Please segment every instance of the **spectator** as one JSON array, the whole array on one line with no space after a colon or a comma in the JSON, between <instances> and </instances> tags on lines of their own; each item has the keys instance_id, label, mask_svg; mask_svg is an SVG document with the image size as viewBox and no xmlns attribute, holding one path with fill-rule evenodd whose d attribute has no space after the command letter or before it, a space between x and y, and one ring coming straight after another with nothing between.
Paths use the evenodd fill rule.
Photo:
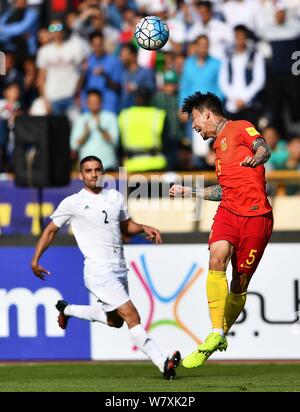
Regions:
<instances>
[{"instance_id":1,"label":"spectator","mask_svg":"<svg viewBox=\"0 0 300 412\"><path fill-rule=\"evenodd\" d=\"M123 11L123 19L122 28L121 28L118 41L120 45L123 45L131 42L134 41L134 35L136 27L137 19L137 15L135 10L129 8Z\"/></svg>"},{"instance_id":2,"label":"spectator","mask_svg":"<svg viewBox=\"0 0 300 412\"><path fill-rule=\"evenodd\" d=\"M183 52L184 46L187 36L187 31L185 25L181 19L175 16L170 17L169 6L168 1L156 0L152 0L149 4L149 14L154 15L160 17L164 21L165 21L169 29L169 39L165 46L161 49L165 52L169 52L172 51L176 53L180 53Z\"/></svg>"},{"instance_id":3,"label":"spectator","mask_svg":"<svg viewBox=\"0 0 300 412\"><path fill-rule=\"evenodd\" d=\"M5 88L9 85L13 83L18 83L20 87L21 86L23 82L23 78L22 74L20 70L16 65L15 57L15 53L9 52L11 51L4 50L5 56L5 76L0 76L0 98L3 97L3 93Z\"/></svg>"},{"instance_id":4,"label":"spectator","mask_svg":"<svg viewBox=\"0 0 300 412\"><path fill-rule=\"evenodd\" d=\"M234 28L235 34L235 46L233 50L228 52L226 60L223 62L220 75L220 87L226 98L225 108L229 117L233 120L237 120L245 118L257 126L261 113L262 115L261 106L258 97L259 92L264 88L265 82L265 65L263 57L254 47L249 44L249 32L246 26L240 25Z\"/></svg>"},{"instance_id":5,"label":"spectator","mask_svg":"<svg viewBox=\"0 0 300 412\"><path fill-rule=\"evenodd\" d=\"M104 37L105 49L112 54L115 50L118 42L119 36L119 31L107 23L104 10L100 9L99 6L100 5L92 4L90 6L84 9L81 13L77 14L76 18L72 25L72 30L80 36L86 40L88 40L90 35L95 32L102 32Z\"/></svg>"},{"instance_id":6,"label":"spectator","mask_svg":"<svg viewBox=\"0 0 300 412\"><path fill-rule=\"evenodd\" d=\"M271 150L271 157L265 165L267 169L269 168L275 170L279 170L284 169L289 156L289 153L287 148L287 144L285 140L281 139L278 130L271 126L267 126L264 130L262 134L263 138L265 139L269 146Z\"/></svg>"},{"instance_id":7,"label":"spectator","mask_svg":"<svg viewBox=\"0 0 300 412\"><path fill-rule=\"evenodd\" d=\"M69 42L70 41L74 42L80 51L82 55L82 59L84 60L85 59L89 56L91 52L90 47L88 41L81 36L76 30L75 28L77 19L77 13L74 11L70 11L72 12L68 12L65 19L66 23L66 29L68 33Z\"/></svg>"},{"instance_id":8,"label":"spectator","mask_svg":"<svg viewBox=\"0 0 300 412\"><path fill-rule=\"evenodd\" d=\"M59 20L52 20L49 29L51 34L52 42L42 47L39 51L37 57L37 66L39 69L39 87L41 96L44 98L48 113L52 113L58 115L63 115L71 108L74 102L74 97L77 91L79 82L79 66L82 61L82 55L80 50L74 42L65 39L65 31L63 23Z\"/></svg>"},{"instance_id":9,"label":"spectator","mask_svg":"<svg viewBox=\"0 0 300 412\"><path fill-rule=\"evenodd\" d=\"M24 75L23 80L22 101L25 111L27 112L31 106L33 102L39 95L38 90L37 74L38 72L35 64L35 60L29 56L23 63L23 71Z\"/></svg>"},{"instance_id":10,"label":"spectator","mask_svg":"<svg viewBox=\"0 0 300 412\"><path fill-rule=\"evenodd\" d=\"M122 29L123 19L123 14L127 9L131 9L136 10L136 6L134 0L114 0L113 2L109 2L108 4L107 13L107 17L108 23L120 31Z\"/></svg>"},{"instance_id":11,"label":"spectator","mask_svg":"<svg viewBox=\"0 0 300 412\"><path fill-rule=\"evenodd\" d=\"M221 12L223 15L225 22L228 23L231 28L241 25L247 26L252 33L256 34L263 25L263 11L261 6L260 1L254 0L230 0L223 3L221 7Z\"/></svg>"},{"instance_id":12,"label":"spectator","mask_svg":"<svg viewBox=\"0 0 300 412\"><path fill-rule=\"evenodd\" d=\"M189 41L194 41L199 35L204 34L208 36L210 47L210 55L216 58L222 60L225 56L225 51L228 47L232 45L234 40L233 31L231 27L226 23L221 21L213 16L213 7L211 1L198 1L196 4L196 10L199 15L201 19L201 22L195 22L190 28L188 32L188 37Z\"/></svg>"},{"instance_id":13,"label":"spectator","mask_svg":"<svg viewBox=\"0 0 300 412\"><path fill-rule=\"evenodd\" d=\"M273 10L273 21L265 25L261 33L262 38L270 43L271 49L271 55L268 67L269 68L267 92L268 98L268 106L271 110L270 117L271 122L279 131L282 136L288 135L289 131L288 121L297 123L300 119L299 103L300 85L300 76L293 75L291 68L293 63L292 56L295 51L300 50L300 25L299 20L286 18L286 11L281 5L277 5Z\"/></svg>"},{"instance_id":14,"label":"spectator","mask_svg":"<svg viewBox=\"0 0 300 412\"><path fill-rule=\"evenodd\" d=\"M48 26L46 27L47 26L43 27L43 26L38 29L37 38L39 46L39 48L44 46L50 43L51 41L51 34L49 33Z\"/></svg>"},{"instance_id":15,"label":"spectator","mask_svg":"<svg viewBox=\"0 0 300 412\"><path fill-rule=\"evenodd\" d=\"M288 147L289 157L286 163L286 168L290 170L300 170L300 137L295 137L288 143Z\"/></svg>"},{"instance_id":16,"label":"spectator","mask_svg":"<svg viewBox=\"0 0 300 412\"><path fill-rule=\"evenodd\" d=\"M174 64L173 62L174 68L174 69L179 77L181 77L183 70L186 57L186 54L184 53L178 53L180 54L175 54L174 59Z\"/></svg>"},{"instance_id":17,"label":"spectator","mask_svg":"<svg viewBox=\"0 0 300 412\"><path fill-rule=\"evenodd\" d=\"M103 101L103 110L118 113L120 106L119 99L119 95L121 88L122 68L120 59L114 55L106 53L104 46L104 40L102 32L96 32L90 35L90 44L92 49L92 53L88 59L83 81L83 90L81 94L81 99L84 110L86 109L86 100L87 92L91 89L96 89L101 93Z\"/></svg>"},{"instance_id":18,"label":"spectator","mask_svg":"<svg viewBox=\"0 0 300 412\"><path fill-rule=\"evenodd\" d=\"M0 99L0 172L8 171L8 156L12 154L13 149L14 145L14 138L12 135L13 130L16 116L20 113L20 86L16 83L12 83L5 88L4 93L4 99ZM11 147L8 149L8 145Z\"/></svg>"},{"instance_id":19,"label":"spectator","mask_svg":"<svg viewBox=\"0 0 300 412\"><path fill-rule=\"evenodd\" d=\"M192 94L197 91L204 93L210 92L215 94L222 99L223 96L218 84L218 81L220 69L220 61L214 58L209 55L209 41L207 35L200 35L195 42L195 55L190 56L185 60L182 76L180 82L180 93L179 98L180 104L183 102L184 98Z\"/></svg>"},{"instance_id":20,"label":"spectator","mask_svg":"<svg viewBox=\"0 0 300 412\"><path fill-rule=\"evenodd\" d=\"M123 65L122 85L121 96L121 109L135 105L135 96L136 92L141 86L146 87L152 90L156 89L155 88L155 75L153 70L140 67L137 61L137 48L133 44L129 43L122 46L120 54L120 58Z\"/></svg>"},{"instance_id":21,"label":"spectator","mask_svg":"<svg viewBox=\"0 0 300 412\"><path fill-rule=\"evenodd\" d=\"M88 112L81 114L74 124L71 135L71 148L73 151L73 158L78 154L80 160L92 154L97 157L101 155L105 171L117 169L118 163L115 149L118 143L118 127L116 115L112 112L102 111L102 97L98 90L89 90L87 100Z\"/></svg>"},{"instance_id":22,"label":"spectator","mask_svg":"<svg viewBox=\"0 0 300 412\"><path fill-rule=\"evenodd\" d=\"M35 56L37 50L36 37L39 17L37 11L33 8L27 6L27 0L13 0L11 7L0 17L0 43L5 46L0 49L6 48L14 52L19 51L16 54L18 64L22 62L27 55Z\"/></svg>"},{"instance_id":23,"label":"spectator","mask_svg":"<svg viewBox=\"0 0 300 412\"><path fill-rule=\"evenodd\" d=\"M151 96L151 90L141 87L136 94L136 101L134 106L122 110L119 116L119 122L122 150L124 155L123 164L129 172L138 172L160 170L165 170L167 163L164 153L163 155L166 132L166 111L150 106Z\"/></svg>"},{"instance_id":24,"label":"spectator","mask_svg":"<svg viewBox=\"0 0 300 412\"><path fill-rule=\"evenodd\" d=\"M286 169L291 170L300 170L300 137L295 137L288 143L288 147L289 157L286 163ZM290 195L299 195L300 193L300 187L299 182L298 184L294 184L290 185L287 186L287 194Z\"/></svg>"},{"instance_id":25,"label":"spectator","mask_svg":"<svg viewBox=\"0 0 300 412\"><path fill-rule=\"evenodd\" d=\"M164 110L167 114L166 120L167 124L167 135L164 142L164 147L168 163L168 170L176 170L175 168L178 163L178 151L180 144L184 137L184 125L179 118L178 95L178 77L175 71L166 71L164 74L164 81L163 90L156 92L152 100L153 106Z\"/></svg>"},{"instance_id":26,"label":"spectator","mask_svg":"<svg viewBox=\"0 0 300 412\"><path fill-rule=\"evenodd\" d=\"M204 93L210 92L215 94L220 98L224 98L218 83L220 71L221 63L220 61L210 56L209 51L209 41L207 35L201 35L196 39L195 44L194 54L188 57L185 61L180 81L179 103L181 105L184 99L197 91ZM195 156L202 156L206 154L208 149L208 142L198 138L198 134L192 129L190 120L186 126L186 134L192 141L193 152ZM186 116L182 115L181 121L187 121Z\"/></svg>"}]
</instances>

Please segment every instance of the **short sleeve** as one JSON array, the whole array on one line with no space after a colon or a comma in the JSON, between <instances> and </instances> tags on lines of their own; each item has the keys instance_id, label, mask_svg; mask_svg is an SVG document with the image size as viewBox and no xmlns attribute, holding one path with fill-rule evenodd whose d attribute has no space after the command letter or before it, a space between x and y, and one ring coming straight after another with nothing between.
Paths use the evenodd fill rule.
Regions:
<instances>
[{"instance_id":1,"label":"short sleeve","mask_svg":"<svg viewBox=\"0 0 300 412\"><path fill-rule=\"evenodd\" d=\"M39 69L46 69L47 67L47 54L44 47L43 47L38 51L36 64Z\"/></svg>"},{"instance_id":2,"label":"short sleeve","mask_svg":"<svg viewBox=\"0 0 300 412\"><path fill-rule=\"evenodd\" d=\"M128 220L130 218L130 214L129 214L126 202L124 196L120 193L119 192L120 209L120 221Z\"/></svg>"},{"instance_id":3,"label":"short sleeve","mask_svg":"<svg viewBox=\"0 0 300 412\"><path fill-rule=\"evenodd\" d=\"M246 145L252 150L252 144L257 138L261 138L262 137L260 133L261 132L258 132L252 123L248 122L244 122L242 128L241 132L242 138L242 142Z\"/></svg>"},{"instance_id":4,"label":"short sleeve","mask_svg":"<svg viewBox=\"0 0 300 412\"><path fill-rule=\"evenodd\" d=\"M56 226L60 228L61 227L65 225L67 225L71 223L73 216L71 209L71 204L70 199L67 198L62 201L54 212L50 217Z\"/></svg>"},{"instance_id":5,"label":"short sleeve","mask_svg":"<svg viewBox=\"0 0 300 412\"><path fill-rule=\"evenodd\" d=\"M79 147L78 140L82 135L84 131L84 127L85 123L88 119L85 114L84 114L78 117L73 125L71 133L70 144L72 150L78 150Z\"/></svg>"}]
</instances>

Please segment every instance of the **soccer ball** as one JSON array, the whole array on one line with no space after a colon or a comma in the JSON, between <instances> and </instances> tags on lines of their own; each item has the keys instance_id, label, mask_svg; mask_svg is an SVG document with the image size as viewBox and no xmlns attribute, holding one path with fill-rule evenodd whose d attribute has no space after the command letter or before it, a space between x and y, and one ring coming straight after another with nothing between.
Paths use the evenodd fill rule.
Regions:
<instances>
[{"instance_id":1,"label":"soccer ball","mask_svg":"<svg viewBox=\"0 0 300 412\"><path fill-rule=\"evenodd\" d=\"M168 27L165 22L156 16L148 16L141 19L136 26L135 37L140 47L147 50L156 50L161 48L167 43L169 36L169 31Z\"/></svg>"}]
</instances>

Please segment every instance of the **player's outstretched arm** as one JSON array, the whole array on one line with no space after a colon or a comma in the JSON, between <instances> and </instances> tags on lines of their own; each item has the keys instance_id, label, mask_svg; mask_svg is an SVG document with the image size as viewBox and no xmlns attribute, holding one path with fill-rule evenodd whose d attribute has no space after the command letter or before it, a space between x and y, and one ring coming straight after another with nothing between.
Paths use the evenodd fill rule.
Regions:
<instances>
[{"instance_id":1,"label":"player's outstretched arm","mask_svg":"<svg viewBox=\"0 0 300 412\"><path fill-rule=\"evenodd\" d=\"M197 189L203 192L203 196L202 197L206 200L217 201L221 201L222 199L222 189L220 185L213 185L208 187Z\"/></svg>"},{"instance_id":2,"label":"player's outstretched arm","mask_svg":"<svg viewBox=\"0 0 300 412\"><path fill-rule=\"evenodd\" d=\"M252 147L255 152L255 156L246 156L242 163L241 161L241 166L248 167L256 167L265 163L268 161L271 155L271 151L270 151L269 147L264 139L260 137L260 138L255 139L252 144Z\"/></svg>"},{"instance_id":3,"label":"player's outstretched arm","mask_svg":"<svg viewBox=\"0 0 300 412\"><path fill-rule=\"evenodd\" d=\"M181 185L175 184L174 186L173 184L169 191L169 197L173 199L179 197L185 197L192 196L192 187L185 187Z\"/></svg>"},{"instance_id":4,"label":"player's outstretched arm","mask_svg":"<svg viewBox=\"0 0 300 412\"><path fill-rule=\"evenodd\" d=\"M169 193L170 197L174 199L174 198L179 197L186 197L190 196L195 195L202 198L206 200L217 201L221 201L222 197L222 189L220 185L216 185L210 186L204 188L190 187L186 187L179 185L173 185L170 190Z\"/></svg>"},{"instance_id":5,"label":"player's outstretched arm","mask_svg":"<svg viewBox=\"0 0 300 412\"><path fill-rule=\"evenodd\" d=\"M31 267L34 275L45 281L45 275L49 275L51 273L39 264L39 260L44 252L49 246L55 237L59 229L53 222L50 222L44 230L42 234L37 243L34 254L31 261Z\"/></svg>"},{"instance_id":6,"label":"player's outstretched arm","mask_svg":"<svg viewBox=\"0 0 300 412\"><path fill-rule=\"evenodd\" d=\"M161 235L160 234L159 230L153 227L136 223L131 219L126 219L128 220L121 221L120 224L122 234L127 235L132 235L144 233L146 234L146 239L154 241L157 244L162 243Z\"/></svg>"}]
</instances>

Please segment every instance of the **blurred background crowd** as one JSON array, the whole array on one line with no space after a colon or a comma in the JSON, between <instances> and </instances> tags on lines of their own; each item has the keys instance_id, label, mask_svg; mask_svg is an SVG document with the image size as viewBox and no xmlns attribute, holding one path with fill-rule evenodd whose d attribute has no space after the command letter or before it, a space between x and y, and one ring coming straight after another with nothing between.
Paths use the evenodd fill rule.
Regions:
<instances>
[{"instance_id":1,"label":"blurred background crowd","mask_svg":"<svg viewBox=\"0 0 300 412\"><path fill-rule=\"evenodd\" d=\"M66 115L70 122L70 155L75 169L80 159L92 153L102 159L106 170L116 170L121 165L127 166L129 172L160 170L188 171L195 170L214 170L214 155L211 142L204 142L193 131L189 120L179 112L184 98L198 90L204 93L213 92L222 99L228 119L248 119L260 130L272 149L272 156L265 167L275 170L300 170L300 0L218 0L210 1L188 0L18 0L2 1L0 13L0 50L5 53L5 75L0 76L0 173L14 172L14 126L16 117L20 115L40 116L53 115ZM145 15L157 15L165 20L170 30L170 38L165 47L157 52L140 49L133 36L137 22Z\"/></svg>"}]
</instances>

